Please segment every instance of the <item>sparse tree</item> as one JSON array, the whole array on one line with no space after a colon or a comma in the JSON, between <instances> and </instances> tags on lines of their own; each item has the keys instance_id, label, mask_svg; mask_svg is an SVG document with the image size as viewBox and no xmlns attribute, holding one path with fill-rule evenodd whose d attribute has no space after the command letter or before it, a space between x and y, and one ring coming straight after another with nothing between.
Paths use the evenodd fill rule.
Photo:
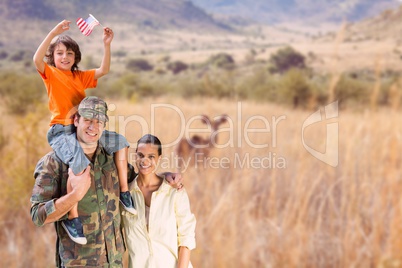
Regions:
<instances>
[{"instance_id":1,"label":"sparse tree","mask_svg":"<svg viewBox=\"0 0 402 268\"><path fill-rule=\"evenodd\" d=\"M286 47L277 51L276 53L272 54L269 60L270 65L268 70L272 73L284 73L293 68L303 69L306 68L305 59L304 55L290 47Z\"/></svg>"},{"instance_id":2,"label":"sparse tree","mask_svg":"<svg viewBox=\"0 0 402 268\"><path fill-rule=\"evenodd\" d=\"M181 61L173 61L175 62L171 62L167 65L167 69L171 71L172 71L173 74L177 74L188 69L188 65L185 63Z\"/></svg>"},{"instance_id":3,"label":"sparse tree","mask_svg":"<svg viewBox=\"0 0 402 268\"><path fill-rule=\"evenodd\" d=\"M127 69L135 72L140 71L149 71L153 70L153 66L146 60L144 59L139 58L135 59L131 59L127 62L126 67Z\"/></svg>"},{"instance_id":4,"label":"sparse tree","mask_svg":"<svg viewBox=\"0 0 402 268\"><path fill-rule=\"evenodd\" d=\"M233 58L230 54L226 53L219 53L215 55L213 55L208 59L208 63L211 65L216 66L216 67L228 70L231 70L235 68L235 62Z\"/></svg>"}]
</instances>

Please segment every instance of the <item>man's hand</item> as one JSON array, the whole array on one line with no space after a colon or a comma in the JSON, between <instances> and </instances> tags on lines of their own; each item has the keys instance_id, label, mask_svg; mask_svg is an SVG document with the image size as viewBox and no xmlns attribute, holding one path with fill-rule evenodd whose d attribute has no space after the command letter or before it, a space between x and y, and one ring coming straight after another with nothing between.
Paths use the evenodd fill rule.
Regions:
<instances>
[{"instance_id":1,"label":"man's hand","mask_svg":"<svg viewBox=\"0 0 402 268\"><path fill-rule=\"evenodd\" d=\"M67 187L68 191L66 192L73 194L77 199L77 201L80 201L84 196L87 192L89 188L91 185L90 166L88 166L83 173L79 174L80 175L75 175L69 167L69 176L67 182Z\"/></svg>"},{"instance_id":2,"label":"man's hand","mask_svg":"<svg viewBox=\"0 0 402 268\"><path fill-rule=\"evenodd\" d=\"M182 177L180 173L176 173L167 172L163 173L163 177L164 176L166 181L168 182L170 186L179 190L183 188Z\"/></svg>"}]
</instances>

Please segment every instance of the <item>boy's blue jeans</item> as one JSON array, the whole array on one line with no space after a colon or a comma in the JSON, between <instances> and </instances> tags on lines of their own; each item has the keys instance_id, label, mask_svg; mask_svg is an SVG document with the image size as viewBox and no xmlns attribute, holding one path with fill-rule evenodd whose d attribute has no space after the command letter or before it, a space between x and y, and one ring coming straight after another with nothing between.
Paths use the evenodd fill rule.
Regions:
<instances>
[{"instance_id":1,"label":"boy's blue jeans","mask_svg":"<svg viewBox=\"0 0 402 268\"><path fill-rule=\"evenodd\" d=\"M90 163L90 162L85 155L76 137L76 128L73 124L65 126L60 124L56 124L51 126L47 133L47 137L49 144L61 160L71 168L74 174L78 174L83 171ZM129 144L124 136L112 131L104 130L100 139L99 142L105 149L107 153L111 155L121 149L129 146Z\"/></svg>"}]
</instances>

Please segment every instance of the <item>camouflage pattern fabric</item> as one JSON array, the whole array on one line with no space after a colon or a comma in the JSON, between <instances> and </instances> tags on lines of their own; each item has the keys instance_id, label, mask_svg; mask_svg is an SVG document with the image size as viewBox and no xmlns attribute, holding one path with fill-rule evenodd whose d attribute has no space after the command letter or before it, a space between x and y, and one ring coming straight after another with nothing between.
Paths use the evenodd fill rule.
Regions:
<instances>
[{"instance_id":1,"label":"camouflage pattern fabric","mask_svg":"<svg viewBox=\"0 0 402 268\"><path fill-rule=\"evenodd\" d=\"M98 146L94 160L91 164L91 176L92 180L90 188L84 197L78 204L78 213L83 224L84 234L88 241L87 245L80 245L73 242L62 227L60 221L55 223L55 228L57 233L56 250L56 259L57 267L122 267L122 257L125 249L120 222L119 196L120 188L116 168L113 160L113 156L108 155L101 146ZM44 156L38 163L34 172L35 182L31 198L31 217L36 226L42 226L48 214L51 214L55 210L54 200L66 194L66 184L68 176L68 167L59 160L53 151ZM66 219L66 215L59 220ZM131 173L134 170L130 168Z\"/></svg>"},{"instance_id":2,"label":"camouflage pattern fabric","mask_svg":"<svg viewBox=\"0 0 402 268\"><path fill-rule=\"evenodd\" d=\"M107 122L109 119L107 115L107 112L108 108L106 102L100 98L95 96L88 96L83 99L79 105L78 109L78 113L82 116L86 118L95 118L103 122Z\"/></svg>"}]
</instances>

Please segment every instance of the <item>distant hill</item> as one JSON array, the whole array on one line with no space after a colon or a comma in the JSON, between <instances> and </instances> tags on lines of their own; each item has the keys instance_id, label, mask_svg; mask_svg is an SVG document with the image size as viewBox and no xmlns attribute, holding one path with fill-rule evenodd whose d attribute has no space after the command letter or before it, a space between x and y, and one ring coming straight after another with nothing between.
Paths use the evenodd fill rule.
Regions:
<instances>
[{"instance_id":1,"label":"distant hill","mask_svg":"<svg viewBox=\"0 0 402 268\"><path fill-rule=\"evenodd\" d=\"M73 20L79 17L87 17L89 13L94 14L102 22L127 22L135 25L157 29L182 28L190 29L194 28L199 29L204 29L210 31L229 31L230 27L213 19L213 18L200 8L193 5L191 1L177 0L72 0L64 1L42 0L3 0L0 4L0 16L2 19L13 20L23 19L24 20L47 20L58 21L65 18Z\"/></svg>"},{"instance_id":2,"label":"distant hill","mask_svg":"<svg viewBox=\"0 0 402 268\"><path fill-rule=\"evenodd\" d=\"M211 54L226 49L241 59L245 50L256 51L265 59L276 47L284 45L294 45L307 54L313 50L314 43L324 46L333 42L335 34L329 30L312 32L305 28L335 21L333 29L338 30L344 17L347 17L349 22L344 33L344 41L355 42L388 39L402 47L402 9L398 0L325 0L321 1L313 0L192 0L69 0L65 1L43 0L2 0L0 4L0 21L3 33L0 38L0 68L8 68L10 63L16 65L22 63L29 67L34 51L43 38L56 23L64 19L73 20L73 28L68 34L79 41L81 48L89 53L96 60L102 48L99 40L101 29L97 28L98 35L93 35L89 38L84 38L74 23L77 17L87 17L90 13L96 16L103 25L112 27L115 33L114 52L121 56L116 58L120 59L132 57L163 57L174 54L180 60L187 59L187 53L191 53L191 61L200 62ZM253 25L250 20L267 22ZM313 51L320 55L320 49L317 45ZM326 56L324 47L321 54ZM398 46L394 51L402 51ZM269 21L278 21L277 25ZM94 59L87 58L88 63ZM363 18L356 21L351 19Z\"/></svg>"},{"instance_id":3,"label":"distant hill","mask_svg":"<svg viewBox=\"0 0 402 268\"><path fill-rule=\"evenodd\" d=\"M252 19L257 22L264 23L276 23L299 22L307 24L316 23L341 22L343 20L354 22L377 14L386 9L398 7L401 3L399 0L342 0L328 1L324 0L320 1L314 0L193 0L193 3L209 12L222 15L231 15L235 14L243 18Z\"/></svg>"},{"instance_id":4,"label":"distant hill","mask_svg":"<svg viewBox=\"0 0 402 268\"><path fill-rule=\"evenodd\" d=\"M398 42L402 42L402 7L396 9L384 11L376 16L369 18L353 23L349 23L346 28L345 33L345 40L350 41L382 40L394 40Z\"/></svg>"},{"instance_id":5,"label":"distant hill","mask_svg":"<svg viewBox=\"0 0 402 268\"><path fill-rule=\"evenodd\" d=\"M283 24L312 27L326 23L334 23L338 25L341 21L356 22L372 17L377 16L381 13L398 8L402 0L339 0L335 1L299 0L166 0L74 0L63 1L42 0L2 0L0 4L0 22L5 20L56 21L66 18L73 21L79 17L86 17L89 13L94 14L102 23L119 22L129 23L139 28L162 29L172 29L201 30L206 32L225 31L231 31L238 26L250 24L251 21L270 25Z\"/></svg>"}]
</instances>

